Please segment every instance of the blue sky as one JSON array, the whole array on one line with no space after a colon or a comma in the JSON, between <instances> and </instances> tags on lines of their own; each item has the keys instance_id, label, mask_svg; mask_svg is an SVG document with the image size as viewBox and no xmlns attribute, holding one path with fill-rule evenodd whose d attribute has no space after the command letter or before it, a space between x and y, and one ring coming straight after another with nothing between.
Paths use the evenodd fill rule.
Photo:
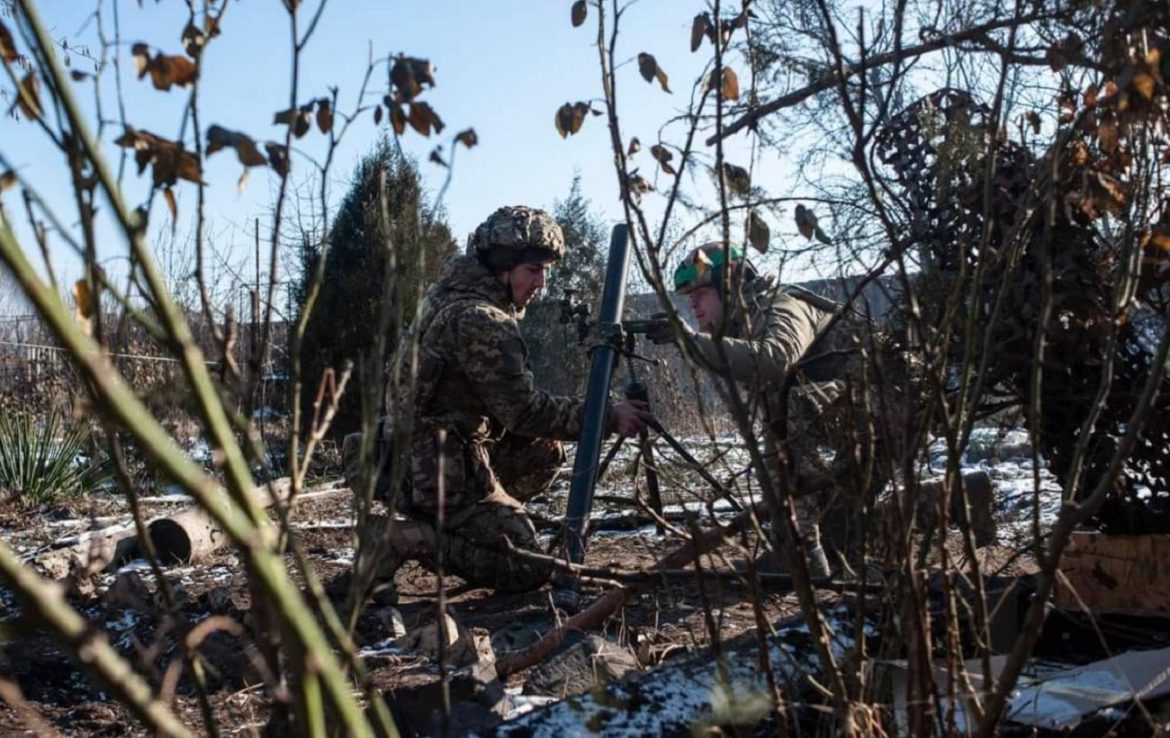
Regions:
<instances>
[{"instance_id":1,"label":"blue sky","mask_svg":"<svg viewBox=\"0 0 1170 738\"><path fill-rule=\"evenodd\" d=\"M299 99L325 95L328 85L340 86L339 109L351 111L371 51L376 58L400 53L432 60L439 85L424 95L447 123L442 142L466 127L475 127L480 143L474 150L460 150L444 205L459 240L497 206L519 203L548 207L567 194L574 171L580 171L585 193L611 223L621 216L605 118L589 117L579 135L562 140L553 126L554 113L562 102L600 98L594 9L584 27L571 27L568 0L331 0L302 60ZM284 127L272 125L273 112L288 107L290 42L287 14L279 0L246 0L229 3L221 36L210 43L205 56L200 96L201 125L218 124L256 138L283 141ZM619 105L626 139L636 134L648 149L663 123L684 109L710 51L707 44L695 55L689 51L690 22L706 4L679 0L638 0L627 10L618 44ZM147 80L134 79L129 46L140 40L171 54L181 53L179 35L188 18L184 2L122 2L119 6L125 101L129 119L138 127L171 139L178 136L188 91L156 92ZM265 232L278 178L264 169L254 169L244 192L235 187L242 168L228 149L209 158L205 168L210 243L225 257L220 276L226 279L251 258L253 220L258 217ZM68 224L76 220L60 157L34 125L0 116L0 153L51 202ZM39 4L56 37L70 41L73 68L89 71L94 65L76 50L99 53L92 0L49 0ZM352 127L331 171L331 201L335 204L343 194L354 165L381 134L369 111ZM424 160L437 141L408 131L402 144L417 157L430 188L437 191L447 172ZM102 138L115 162L119 152L111 143L119 134L113 73L107 73L102 97L107 125ZM672 95L640 79L634 59L639 51L651 52L670 76ZM178 184L178 241L183 241L192 224L196 187ZM152 211L152 233L161 252L169 253L170 216L158 197ZM756 181L784 189L787 169L782 161L763 158ZM102 232L101 255L115 273L126 249L107 226ZM142 203L149 188L148 175L140 178L128 162L125 189L132 204ZM77 262L58 238L52 258L64 279L76 275ZM325 139L315 130L295 144L303 154L321 158ZM312 168L304 156L293 156L293 180L305 186ZM385 68L380 66L371 84L371 103L386 91ZM746 165L748 137L739 136L728 154ZM112 0L101 1L106 34L112 34ZM656 171L645 149L638 158L643 175ZM301 14L307 19L318 3L308 0ZM82 86L83 97L92 107L92 87ZM681 126L665 137L681 144ZM789 224L772 224L774 233L790 230Z\"/></svg>"}]
</instances>

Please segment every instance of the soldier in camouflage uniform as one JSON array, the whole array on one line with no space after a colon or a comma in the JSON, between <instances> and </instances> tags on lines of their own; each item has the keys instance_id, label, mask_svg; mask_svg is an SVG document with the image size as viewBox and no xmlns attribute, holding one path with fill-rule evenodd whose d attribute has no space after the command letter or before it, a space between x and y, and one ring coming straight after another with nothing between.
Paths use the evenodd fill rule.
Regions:
<instances>
[{"instance_id":1,"label":"soldier in camouflage uniform","mask_svg":"<svg viewBox=\"0 0 1170 738\"><path fill-rule=\"evenodd\" d=\"M845 477L852 455L848 404L856 387L849 381L858 361L848 319L825 333L837 305L806 291L780 287L772 278L757 275L738 248L725 249L722 243L710 243L693 250L674 272L675 291L689 295L690 307L702 331L691 336L703 361L710 366L722 366L721 349L731 377L747 391L749 404L765 412L767 454L773 483L785 472L793 482L795 519L813 577L829 577L830 566L821 543L818 496L808 488L849 483ZM659 343L675 341L674 330L666 326L649 337ZM728 301L723 299L724 271L730 266ZM836 450L832 462L825 461L824 448ZM775 427L786 418L786 429ZM714 335L722 324L722 338ZM731 309L725 320L724 305Z\"/></svg>"},{"instance_id":2,"label":"soldier in camouflage uniform","mask_svg":"<svg viewBox=\"0 0 1170 738\"><path fill-rule=\"evenodd\" d=\"M396 359L398 377L416 377L411 389L398 393L394 406L409 414L411 429L398 424L395 432L409 433L409 472L398 507L408 520L376 520L389 544L389 554L376 564L378 600L394 599L393 575L404 561L413 560L432 566L440 539L434 527L442 485L445 523L441 540L446 571L478 585L504 591L523 591L541 586L550 576L550 567L509 554L509 546L538 552L536 530L524 510L524 502L549 486L565 457L559 440L576 439L582 426L583 400L552 395L535 387L518 321L526 306L543 286L549 265L564 255L565 246L560 226L544 211L519 206L499 208L472 234L466 254L449 257L426 294L416 320L404 338ZM609 407L607 430L625 435L637 433L651 417L643 403L623 402Z\"/></svg>"}]
</instances>

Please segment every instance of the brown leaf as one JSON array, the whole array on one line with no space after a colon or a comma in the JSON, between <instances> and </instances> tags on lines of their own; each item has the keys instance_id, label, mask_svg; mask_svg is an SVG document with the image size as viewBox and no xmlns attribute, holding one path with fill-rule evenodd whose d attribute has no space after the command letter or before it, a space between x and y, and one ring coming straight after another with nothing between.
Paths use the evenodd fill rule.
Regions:
<instances>
[{"instance_id":1,"label":"brown leaf","mask_svg":"<svg viewBox=\"0 0 1170 738\"><path fill-rule=\"evenodd\" d=\"M318 103L316 117L317 126L322 133L329 133L333 125L333 115L329 98L319 98Z\"/></svg>"},{"instance_id":2,"label":"brown leaf","mask_svg":"<svg viewBox=\"0 0 1170 738\"><path fill-rule=\"evenodd\" d=\"M1112 121L1104 121L1098 127L1096 132L1102 151L1111 155L1117 152L1119 144L1118 126Z\"/></svg>"},{"instance_id":3,"label":"brown leaf","mask_svg":"<svg viewBox=\"0 0 1170 738\"><path fill-rule=\"evenodd\" d=\"M1144 71L1138 71L1134 76L1132 82L1132 86L1141 96L1147 100L1152 99L1156 88L1157 82L1155 78L1150 74Z\"/></svg>"},{"instance_id":4,"label":"brown leaf","mask_svg":"<svg viewBox=\"0 0 1170 738\"><path fill-rule=\"evenodd\" d=\"M664 172L669 175L675 175L676 171L669 163L673 157L673 153L662 146L657 144L650 147L650 152L653 158L657 161Z\"/></svg>"},{"instance_id":5,"label":"brown leaf","mask_svg":"<svg viewBox=\"0 0 1170 738\"><path fill-rule=\"evenodd\" d=\"M425 137L429 137L432 127L436 134L441 133L444 126L443 122L427 103L418 101L410 103L410 112L408 120L412 128Z\"/></svg>"},{"instance_id":6,"label":"brown leaf","mask_svg":"<svg viewBox=\"0 0 1170 738\"><path fill-rule=\"evenodd\" d=\"M73 287L73 293L75 300L75 315L80 320L88 320L93 317L96 312L96 296L89 286L89 282L85 278L76 280Z\"/></svg>"},{"instance_id":7,"label":"brown leaf","mask_svg":"<svg viewBox=\"0 0 1170 738\"><path fill-rule=\"evenodd\" d=\"M149 62L148 67L153 85L157 90L169 91L172 86L188 87L195 81L197 70L196 65L189 58L182 56L171 56L160 53Z\"/></svg>"},{"instance_id":8,"label":"brown leaf","mask_svg":"<svg viewBox=\"0 0 1170 738\"><path fill-rule=\"evenodd\" d=\"M443 158L441 154L442 147L438 146L430 152L429 159L432 163L435 163L444 167L448 167L447 163Z\"/></svg>"},{"instance_id":9,"label":"brown leaf","mask_svg":"<svg viewBox=\"0 0 1170 738\"><path fill-rule=\"evenodd\" d=\"M631 193L635 194L635 198L640 200L641 194L655 190L651 183L641 176L637 174L631 174L627 179L627 185Z\"/></svg>"},{"instance_id":10,"label":"brown leaf","mask_svg":"<svg viewBox=\"0 0 1170 738\"><path fill-rule=\"evenodd\" d=\"M14 171L8 170L0 174L0 192L1 192L16 185L18 181L18 178Z\"/></svg>"},{"instance_id":11,"label":"brown leaf","mask_svg":"<svg viewBox=\"0 0 1170 738\"><path fill-rule=\"evenodd\" d=\"M19 57L13 37L10 32L4 24L0 21L0 60L9 61L9 62L16 61Z\"/></svg>"},{"instance_id":12,"label":"brown leaf","mask_svg":"<svg viewBox=\"0 0 1170 738\"><path fill-rule=\"evenodd\" d=\"M665 92L670 93L671 91L668 85L668 77L658 64L654 56L645 52L638 53L638 62L640 74L647 82L651 82L656 79Z\"/></svg>"},{"instance_id":13,"label":"brown leaf","mask_svg":"<svg viewBox=\"0 0 1170 738\"><path fill-rule=\"evenodd\" d=\"M1085 108L1095 108L1098 103L1098 89L1096 85L1090 85L1085 91L1083 97Z\"/></svg>"},{"instance_id":14,"label":"brown leaf","mask_svg":"<svg viewBox=\"0 0 1170 738\"><path fill-rule=\"evenodd\" d=\"M554 121L558 132L562 138L575 134L581 129L586 115L590 110L588 104L581 102L571 104L566 102L558 109Z\"/></svg>"},{"instance_id":15,"label":"brown leaf","mask_svg":"<svg viewBox=\"0 0 1170 738\"><path fill-rule=\"evenodd\" d=\"M18 95L16 104L27 119L32 120L40 117L42 112L39 96L39 80L33 72L29 72L20 82L18 88Z\"/></svg>"},{"instance_id":16,"label":"brown leaf","mask_svg":"<svg viewBox=\"0 0 1170 738\"><path fill-rule=\"evenodd\" d=\"M584 23L587 17L587 5L586 0L576 0L571 7L571 21L573 27L579 27Z\"/></svg>"},{"instance_id":17,"label":"brown leaf","mask_svg":"<svg viewBox=\"0 0 1170 738\"><path fill-rule=\"evenodd\" d=\"M723 174L726 185L733 193L743 195L747 194L750 190L751 185L750 176L747 170L741 167L725 162L723 165Z\"/></svg>"},{"instance_id":18,"label":"brown leaf","mask_svg":"<svg viewBox=\"0 0 1170 738\"><path fill-rule=\"evenodd\" d=\"M297 139L302 137L311 129L313 102L303 106L274 113L273 125L292 125L293 134Z\"/></svg>"},{"instance_id":19,"label":"brown leaf","mask_svg":"<svg viewBox=\"0 0 1170 738\"><path fill-rule=\"evenodd\" d=\"M428 60L410 57L398 56L390 72L390 78L391 82L398 92L401 100L409 102L422 92L424 84L430 87L435 87L434 69Z\"/></svg>"},{"instance_id":20,"label":"brown leaf","mask_svg":"<svg viewBox=\"0 0 1170 738\"><path fill-rule=\"evenodd\" d=\"M692 53L698 50L702 42L703 37L709 34L711 22L708 13L700 13L694 17L692 24L690 43L690 48Z\"/></svg>"},{"instance_id":21,"label":"brown leaf","mask_svg":"<svg viewBox=\"0 0 1170 738\"><path fill-rule=\"evenodd\" d=\"M185 52L193 58L198 57L206 44L207 37L203 30L199 28L189 21L181 35L181 40L184 45Z\"/></svg>"},{"instance_id":22,"label":"brown leaf","mask_svg":"<svg viewBox=\"0 0 1170 738\"><path fill-rule=\"evenodd\" d=\"M177 230L177 203L175 195L171 187L167 187L163 189L164 199L172 218L172 234Z\"/></svg>"},{"instance_id":23,"label":"brown leaf","mask_svg":"<svg viewBox=\"0 0 1170 738\"><path fill-rule=\"evenodd\" d=\"M82 82L86 81L92 77L92 75L88 73L77 70L70 70L70 76L73 81L78 82Z\"/></svg>"},{"instance_id":24,"label":"brown leaf","mask_svg":"<svg viewBox=\"0 0 1170 738\"><path fill-rule=\"evenodd\" d=\"M631 156L639 152L641 148L640 140L636 137L633 137L630 141L627 152L627 156Z\"/></svg>"},{"instance_id":25,"label":"brown leaf","mask_svg":"<svg viewBox=\"0 0 1170 738\"><path fill-rule=\"evenodd\" d=\"M400 136L404 134L407 123L407 119L401 104L393 104L390 108L390 122L395 133Z\"/></svg>"},{"instance_id":26,"label":"brown leaf","mask_svg":"<svg viewBox=\"0 0 1170 738\"><path fill-rule=\"evenodd\" d=\"M747 226L748 236L748 241L751 246L761 253L766 253L769 247L770 235L770 228L762 218L757 214L755 210L750 210L748 214Z\"/></svg>"},{"instance_id":27,"label":"brown leaf","mask_svg":"<svg viewBox=\"0 0 1170 738\"><path fill-rule=\"evenodd\" d=\"M1038 113L1034 111L1027 111L1025 114L1025 120L1032 128L1034 134L1039 134L1041 131L1041 119Z\"/></svg>"},{"instance_id":28,"label":"brown leaf","mask_svg":"<svg viewBox=\"0 0 1170 738\"><path fill-rule=\"evenodd\" d=\"M468 149L472 148L478 144L478 138L474 128L469 128L455 135L455 141L458 143L462 143Z\"/></svg>"},{"instance_id":29,"label":"brown leaf","mask_svg":"<svg viewBox=\"0 0 1170 738\"><path fill-rule=\"evenodd\" d=\"M376 105L374 111L374 122L376 126L380 125L383 117L383 109L381 105Z\"/></svg>"},{"instance_id":30,"label":"brown leaf","mask_svg":"<svg viewBox=\"0 0 1170 738\"><path fill-rule=\"evenodd\" d=\"M201 183L201 172L199 159L195 154L186 150L177 142L165 139L146 131L127 126L123 134L115 141L116 145L134 149L139 175L150 165L154 185L160 187L173 186L179 178L196 183Z\"/></svg>"},{"instance_id":31,"label":"brown leaf","mask_svg":"<svg viewBox=\"0 0 1170 738\"><path fill-rule=\"evenodd\" d=\"M214 124L207 131L207 142L206 154L209 156L226 147L235 148L239 161L246 167L267 165L267 160L260 152L254 140L245 134L229 130Z\"/></svg>"},{"instance_id":32,"label":"brown leaf","mask_svg":"<svg viewBox=\"0 0 1170 738\"><path fill-rule=\"evenodd\" d=\"M148 45L139 41L132 46L131 52L138 80L144 77L150 67L151 61L150 53Z\"/></svg>"},{"instance_id":33,"label":"brown leaf","mask_svg":"<svg viewBox=\"0 0 1170 738\"><path fill-rule=\"evenodd\" d=\"M268 140L265 144L265 149L267 153L269 165L271 168L283 177L287 176L290 170L291 164L288 153L288 147Z\"/></svg>"},{"instance_id":34,"label":"brown leaf","mask_svg":"<svg viewBox=\"0 0 1170 738\"><path fill-rule=\"evenodd\" d=\"M807 239L811 239L818 228L817 219L816 214L802 204L798 204L795 209L795 220L799 233Z\"/></svg>"},{"instance_id":35,"label":"brown leaf","mask_svg":"<svg viewBox=\"0 0 1170 738\"><path fill-rule=\"evenodd\" d=\"M740 95L740 90L737 75L730 67L724 67L722 71L722 82L720 86L720 93L724 100L738 100Z\"/></svg>"}]
</instances>

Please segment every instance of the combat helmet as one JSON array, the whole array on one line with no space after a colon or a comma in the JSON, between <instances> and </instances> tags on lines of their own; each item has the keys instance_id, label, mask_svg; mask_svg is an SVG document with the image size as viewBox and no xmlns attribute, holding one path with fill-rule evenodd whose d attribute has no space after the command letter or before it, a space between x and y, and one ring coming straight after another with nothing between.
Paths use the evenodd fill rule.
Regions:
<instances>
[{"instance_id":1,"label":"combat helmet","mask_svg":"<svg viewBox=\"0 0 1170 738\"><path fill-rule=\"evenodd\" d=\"M507 270L522 263L558 261L565 255L565 243L561 228L549 214L542 210L525 206L506 206L498 209L476 228L469 241L468 253L473 254L490 269L497 271Z\"/></svg>"},{"instance_id":2,"label":"combat helmet","mask_svg":"<svg viewBox=\"0 0 1170 738\"><path fill-rule=\"evenodd\" d=\"M703 287L711 286L721 291L724 267L729 264L733 267L732 278L740 277L745 281L749 281L757 276L755 269L746 260L742 250L735 247L726 248L722 242L712 242L702 245L690 252L679 264L674 272L673 279L676 292L686 294Z\"/></svg>"}]
</instances>

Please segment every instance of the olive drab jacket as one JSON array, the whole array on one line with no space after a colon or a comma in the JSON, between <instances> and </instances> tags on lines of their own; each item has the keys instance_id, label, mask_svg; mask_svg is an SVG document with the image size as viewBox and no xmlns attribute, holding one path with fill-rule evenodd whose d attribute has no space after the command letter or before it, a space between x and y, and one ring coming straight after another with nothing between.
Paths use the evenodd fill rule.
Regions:
<instances>
[{"instance_id":1,"label":"olive drab jacket","mask_svg":"<svg viewBox=\"0 0 1170 738\"><path fill-rule=\"evenodd\" d=\"M797 365L792 380L820 382L839 378L851 350L846 321L841 321L824 336L837 305L812 293L780 287L771 277L758 277L743 285L743 300L747 309L746 317L733 320L722 339L722 348L727 360L731 378L739 382L778 390L790 367ZM713 366L721 365L714 337L708 334L696 334L696 347Z\"/></svg>"},{"instance_id":2,"label":"olive drab jacket","mask_svg":"<svg viewBox=\"0 0 1170 738\"><path fill-rule=\"evenodd\" d=\"M417 510L430 511L437 499L439 456L443 458L444 496L452 510L471 504L500 487L490 466L486 444L504 431L535 438L575 439L580 431L584 407L577 398L555 396L536 387L529 363L528 350L517 323L523 314L513 306L507 288L473 256L458 255L447 258L435 283L428 288L418 314L403 341L395 360L398 377L409 377L416 368L414 387L397 392L394 405L400 415L411 416L411 445L410 502ZM417 336L417 355L412 355L413 337ZM440 446L438 430L445 430L446 437Z\"/></svg>"}]
</instances>

